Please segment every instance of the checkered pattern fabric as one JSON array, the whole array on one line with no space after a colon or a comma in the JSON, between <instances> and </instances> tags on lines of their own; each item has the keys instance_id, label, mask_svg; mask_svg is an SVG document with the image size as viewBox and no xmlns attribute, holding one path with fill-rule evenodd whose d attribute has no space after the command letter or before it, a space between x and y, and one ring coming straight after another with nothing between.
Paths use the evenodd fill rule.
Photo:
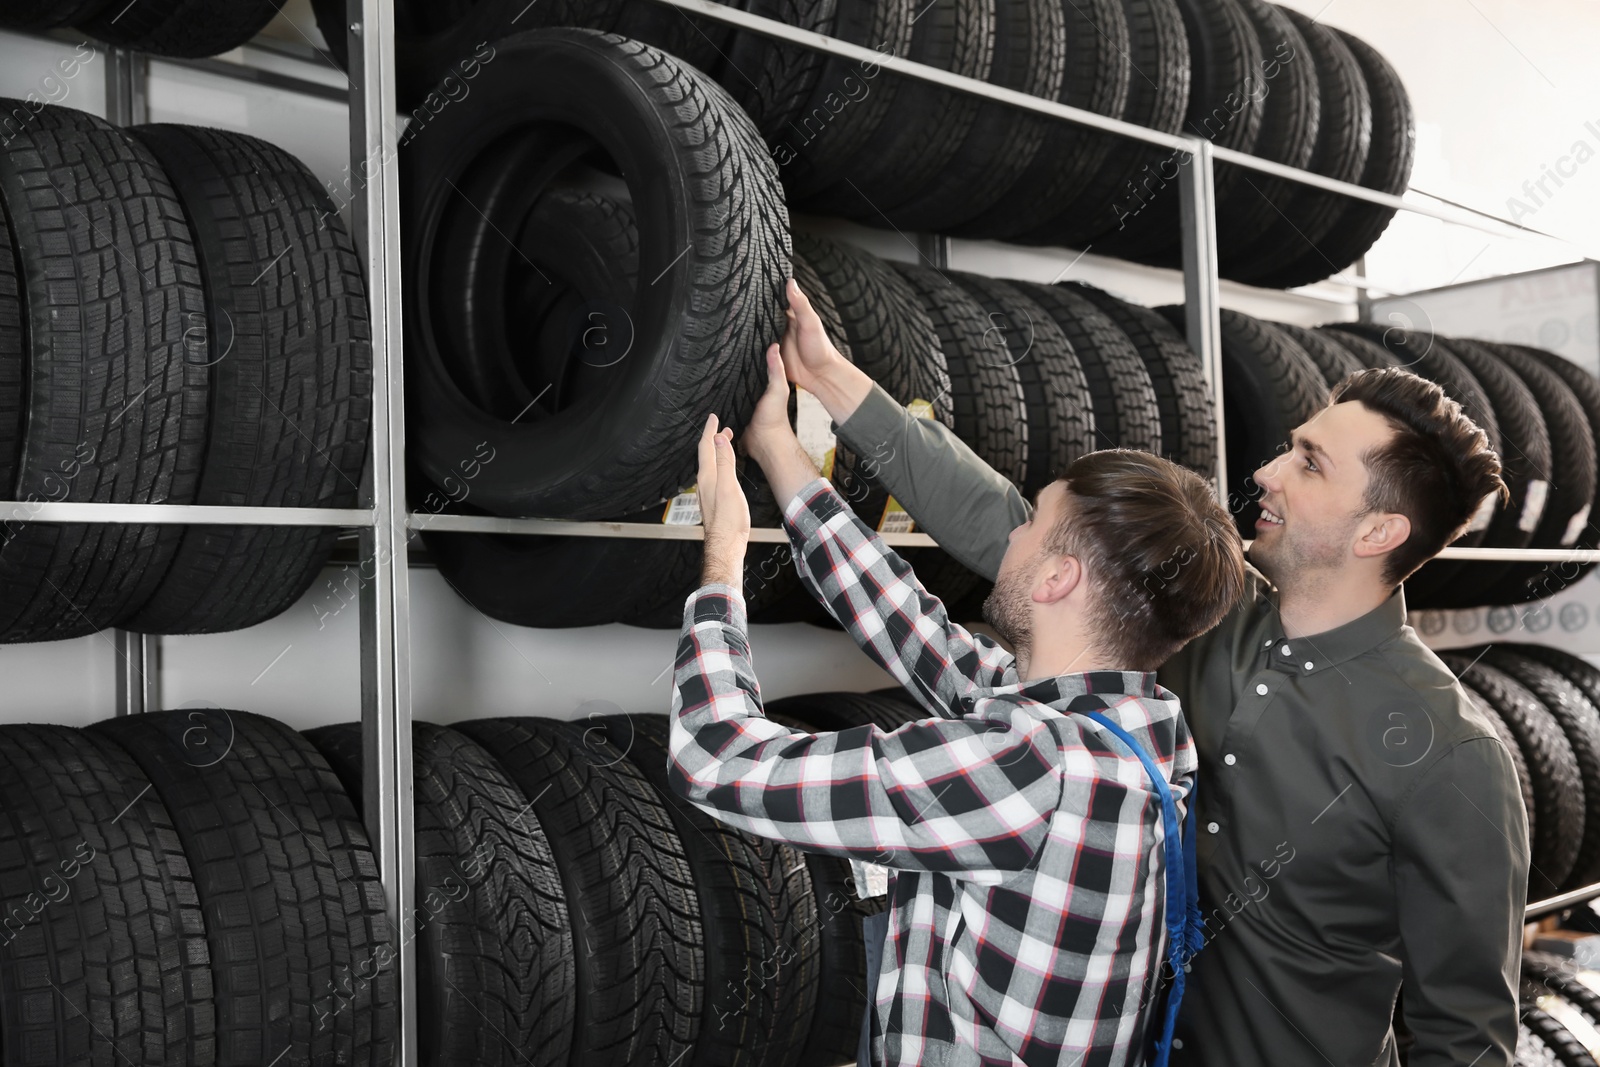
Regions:
<instances>
[{"instance_id":1,"label":"checkered pattern fabric","mask_svg":"<svg viewBox=\"0 0 1600 1067\"><path fill-rule=\"evenodd\" d=\"M786 508L785 521L803 579L867 653L917 696L931 717L887 732L873 725L817 735L787 729L763 716L740 590L709 584L689 598L676 664L668 770L674 789L702 809L735 826L815 852L876 862L894 869L889 926L872 1027L874 1061L890 1065L1007 1065L1097 1067L1141 1063L1165 944L1161 804L1139 759L1081 711L1099 710L1140 741L1186 800L1197 761L1177 698L1144 672L1094 671L1020 683L1012 656L993 641L951 622L941 602L922 589L907 564L856 518L827 482L817 478Z\"/></svg>"}]
</instances>

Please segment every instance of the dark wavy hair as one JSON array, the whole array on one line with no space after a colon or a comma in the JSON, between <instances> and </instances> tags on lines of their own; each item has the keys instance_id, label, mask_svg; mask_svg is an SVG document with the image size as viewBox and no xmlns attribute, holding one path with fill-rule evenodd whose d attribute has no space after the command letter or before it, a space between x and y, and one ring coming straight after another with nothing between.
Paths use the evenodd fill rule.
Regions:
<instances>
[{"instance_id":1,"label":"dark wavy hair","mask_svg":"<svg viewBox=\"0 0 1600 1067\"><path fill-rule=\"evenodd\" d=\"M1351 373L1333 389L1329 403L1358 402L1384 418L1396 433L1387 444L1369 450L1362 458L1370 477L1364 500L1366 511L1405 514L1412 529L1407 540L1387 555L1382 577L1390 586L1397 585L1464 532L1481 502L1492 493L1503 502L1510 496L1501 476L1501 463L1486 434L1437 384L1401 368L1382 368Z\"/></svg>"}]
</instances>

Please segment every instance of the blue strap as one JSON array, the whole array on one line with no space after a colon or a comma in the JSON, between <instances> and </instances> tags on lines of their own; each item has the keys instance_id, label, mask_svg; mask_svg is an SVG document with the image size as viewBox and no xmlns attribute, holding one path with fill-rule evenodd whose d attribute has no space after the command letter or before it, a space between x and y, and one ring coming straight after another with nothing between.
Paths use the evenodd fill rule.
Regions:
<instances>
[{"instance_id":1,"label":"blue strap","mask_svg":"<svg viewBox=\"0 0 1600 1067\"><path fill-rule=\"evenodd\" d=\"M1165 776L1146 750L1124 729L1100 712L1083 712L1125 743L1143 765L1161 799L1165 835L1164 844L1166 863L1166 925L1168 933L1168 956L1173 972L1172 984L1169 988L1162 1031L1151 1062L1152 1067L1167 1067L1179 1008L1185 990L1188 961L1203 945L1203 934L1198 903L1194 827L1197 817L1180 822L1174 797ZM1195 791L1192 785L1188 798L1188 812L1195 813Z\"/></svg>"}]
</instances>

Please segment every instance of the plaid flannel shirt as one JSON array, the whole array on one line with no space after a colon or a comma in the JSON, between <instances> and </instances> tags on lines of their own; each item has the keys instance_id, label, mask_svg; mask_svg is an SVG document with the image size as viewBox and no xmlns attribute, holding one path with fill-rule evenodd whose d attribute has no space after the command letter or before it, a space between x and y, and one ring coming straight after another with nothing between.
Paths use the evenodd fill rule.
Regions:
<instances>
[{"instance_id":1,"label":"plaid flannel shirt","mask_svg":"<svg viewBox=\"0 0 1600 1067\"><path fill-rule=\"evenodd\" d=\"M731 825L814 852L881 863L896 870L872 1029L874 1062L892 1065L1117 1065L1141 1063L1165 944L1161 804L1138 758L1081 711L1098 710L1136 737L1167 774L1176 797L1187 799L1197 759L1176 698L1146 672L1095 671L1020 683L1012 655L990 639L950 622L942 604L918 584L908 565L855 516L826 481L818 478L789 503L784 519L803 579L867 653L912 692L934 717L887 732L873 725L817 735L790 730L764 717L750 653L742 593L728 585L708 585L689 597L676 661L668 773L675 789L698 807Z\"/></svg>"}]
</instances>

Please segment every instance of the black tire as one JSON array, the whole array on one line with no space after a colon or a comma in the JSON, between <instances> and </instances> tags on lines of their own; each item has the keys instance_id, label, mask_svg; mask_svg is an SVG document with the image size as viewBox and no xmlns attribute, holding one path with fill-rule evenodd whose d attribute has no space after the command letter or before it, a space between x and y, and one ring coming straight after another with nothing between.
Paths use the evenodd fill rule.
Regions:
<instances>
[{"instance_id":1,"label":"black tire","mask_svg":"<svg viewBox=\"0 0 1600 1067\"><path fill-rule=\"evenodd\" d=\"M1400 196L1407 189L1415 150L1415 121L1408 95L1394 68L1371 46L1344 31L1334 30L1358 62L1369 93L1373 121L1370 150L1358 185ZM1365 255L1388 227L1396 209L1343 198L1346 204L1326 234L1312 245L1297 237L1286 246L1296 250L1295 256L1282 265L1255 275L1252 283L1283 289L1308 284L1334 275Z\"/></svg>"},{"instance_id":2,"label":"black tire","mask_svg":"<svg viewBox=\"0 0 1600 1067\"><path fill-rule=\"evenodd\" d=\"M1335 342L1357 359L1364 368L1377 369L1402 366L1405 361L1390 352L1380 343L1370 340L1364 336L1341 329L1338 324L1316 326L1314 332Z\"/></svg>"},{"instance_id":3,"label":"black tire","mask_svg":"<svg viewBox=\"0 0 1600 1067\"><path fill-rule=\"evenodd\" d=\"M868 1007L864 983L870 981L861 919L888 907L887 897L859 899L850 863L835 857L806 853L806 861L815 892L821 974L814 1023L800 1062L801 1067L835 1067L857 1055L863 1016ZM889 704L869 694L810 694L767 702L764 711L774 720L809 732L842 729L874 720L874 713L850 715L850 710Z\"/></svg>"},{"instance_id":4,"label":"black tire","mask_svg":"<svg viewBox=\"0 0 1600 1067\"><path fill-rule=\"evenodd\" d=\"M909 281L885 262L855 247L810 233L796 233L795 246L816 271L839 314L852 361L902 405L920 400L931 404L933 417L948 427L953 419L951 384L938 332ZM882 457L860 456L841 445L836 448L833 479L846 501L869 527L880 528L891 496L873 475Z\"/></svg>"},{"instance_id":5,"label":"black tire","mask_svg":"<svg viewBox=\"0 0 1600 1067\"><path fill-rule=\"evenodd\" d=\"M195 504L355 508L368 446L371 396L371 357L365 288L353 244L324 192L300 161L269 144L241 134L179 126L149 126L130 131L164 166L191 220L209 311L194 341L211 369L209 429ZM149 601L118 624L125 629L158 634L197 634L242 629L278 615L294 604L316 579L339 534L337 527L186 526L169 568Z\"/></svg>"},{"instance_id":6,"label":"black tire","mask_svg":"<svg viewBox=\"0 0 1600 1067\"><path fill-rule=\"evenodd\" d=\"M1316 365L1329 389L1337 385L1348 375L1366 369L1358 358L1326 333L1282 322L1273 322L1274 326L1288 335Z\"/></svg>"},{"instance_id":7,"label":"black tire","mask_svg":"<svg viewBox=\"0 0 1600 1067\"><path fill-rule=\"evenodd\" d=\"M1112 139L1088 128L1056 120L1048 124L1041 145L1030 162L996 204L948 229L951 234L972 238L1014 240L1034 232L1059 213L1060 205L1081 195L1107 160L1113 146ZM1066 73L1056 101L1112 118L1123 118L1133 74L1128 23L1121 0L1075 0L1062 6L1065 22Z\"/></svg>"},{"instance_id":8,"label":"black tire","mask_svg":"<svg viewBox=\"0 0 1600 1067\"><path fill-rule=\"evenodd\" d=\"M1053 318L1018 286L1005 280L952 270L948 275L965 288L983 308L990 329L999 331L1005 346L1003 358L996 344L989 351L1015 365L1022 384L1029 430L1028 462L1021 492L1031 498L1077 458L1099 447L1099 438L1082 365L1071 344Z\"/></svg>"},{"instance_id":9,"label":"black tire","mask_svg":"<svg viewBox=\"0 0 1600 1067\"><path fill-rule=\"evenodd\" d=\"M1556 718L1527 688L1494 666L1470 659L1476 652L1456 651L1440 653L1440 657L1464 684L1475 690L1494 710L1515 735L1529 770L1535 798L1537 836L1531 839L1529 899L1541 899L1556 894L1565 883L1577 859L1584 828L1584 797L1577 759Z\"/></svg>"},{"instance_id":10,"label":"black tire","mask_svg":"<svg viewBox=\"0 0 1600 1067\"><path fill-rule=\"evenodd\" d=\"M25 309L21 298L18 259L9 224L6 220L4 211L0 209L0 490L15 497L16 478L25 424L26 345L28 340Z\"/></svg>"},{"instance_id":11,"label":"black tire","mask_svg":"<svg viewBox=\"0 0 1600 1067\"><path fill-rule=\"evenodd\" d=\"M1580 772L1580 783L1585 812L1584 827L1575 864L1563 885L1566 890L1600 882L1600 710L1585 693L1554 668L1521 653L1521 649L1509 646L1489 646L1483 660L1514 678L1540 700L1559 724L1574 753Z\"/></svg>"},{"instance_id":12,"label":"black tire","mask_svg":"<svg viewBox=\"0 0 1600 1067\"><path fill-rule=\"evenodd\" d=\"M1095 418L1097 448L1137 449L1161 455L1163 448L1160 413L1150 373L1136 348L1117 324L1071 287L1014 282L1048 312L1067 337L1083 369Z\"/></svg>"},{"instance_id":13,"label":"black tire","mask_svg":"<svg viewBox=\"0 0 1600 1067\"><path fill-rule=\"evenodd\" d=\"M1544 474L1550 488L1541 519L1529 542L1530 548L1564 548L1576 545L1588 525L1595 498L1597 463L1595 442L1586 413L1574 390L1551 368L1519 347L1488 342L1477 342L1505 364L1527 385L1548 429L1552 459ZM1513 564L1510 573L1485 595L1490 603L1508 603L1542 599L1562 590L1571 580L1563 576L1576 569L1558 564ZM1451 340L1456 349L1464 346L1463 341Z\"/></svg>"},{"instance_id":14,"label":"black tire","mask_svg":"<svg viewBox=\"0 0 1600 1067\"><path fill-rule=\"evenodd\" d=\"M1523 1027L1554 1056L1561 1067L1597 1067L1597 1063L1580 1042L1563 1024L1550 1014L1529 1004L1524 1004L1520 1011L1520 1019ZM1522 1062L1520 1052L1518 1062Z\"/></svg>"},{"instance_id":15,"label":"black tire","mask_svg":"<svg viewBox=\"0 0 1600 1067\"><path fill-rule=\"evenodd\" d=\"M881 225L880 205L906 200L923 175L940 172L955 158L982 108L981 98L890 73L883 75L892 87L892 102L869 145L840 170L840 180L807 200L808 210L839 215ZM977 80L988 80L995 57L996 0L952 0L920 9L913 25L908 59Z\"/></svg>"},{"instance_id":16,"label":"black tire","mask_svg":"<svg viewBox=\"0 0 1600 1067\"><path fill-rule=\"evenodd\" d=\"M109 0L9 0L6 9L0 13L0 25L14 29L35 31L76 24L91 17L108 5Z\"/></svg>"},{"instance_id":17,"label":"black tire","mask_svg":"<svg viewBox=\"0 0 1600 1067\"><path fill-rule=\"evenodd\" d=\"M1228 451L1229 505L1242 538L1254 538L1254 525L1260 514L1259 489L1252 477L1256 470L1273 459L1288 442L1291 431L1325 406L1329 393L1318 367L1288 335L1266 322L1226 308L1221 313L1224 400ZM1184 321L1183 305L1171 305L1157 309L1175 328Z\"/></svg>"},{"instance_id":18,"label":"black tire","mask_svg":"<svg viewBox=\"0 0 1600 1067\"><path fill-rule=\"evenodd\" d=\"M188 863L164 806L136 765L118 748L72 728L46 725L0 726L0 882L6 886L6 917L0 935L0 1056L7 1065L30 1067L70 1063L98 1067L130 1062L204 1067L215 1062L216 1024L206 930Z\"/></svg>"},{"instance_id":19,"label":"black tire","mask_svg":"<svg viewBox=\"0 0 1600 1067\"><path fill-rule=\"evenodd\" d=\"M1257 78L1263 63L1259 39L1239 0L1178 0L1190 48L1192 77L1189 99L1182 132L1212 140L1215 144L1244 152L1254 152L1260 134L1263 110L1243 87ZM1136 260L1172 261L1181 247L1178 171L1178 153L1169 151L1143 171L1135 187L1114 209L1115 223L1092 238L1096 253ZM1215 173L1215 202L1221 204L1231 195L1241 171L1220 166Z\"/></svg>"},{"instance_id":20,"label":"black tire","mask_svg":"<svg viewBox=\"0 0 1600 1067\"><path fill-rule=\"evenodd\" d=\"M535 718L465 720L454 727L491 751L523 792L546 833L562 880L571 918L578 993L573 1025L572 1067L628 1067L641 1063L670 1063L689 1052L698 1037L705 990L704 932L692 873L670 817L650 783L597 731L573 724Z\"/></svg>"},{"instance_id":21,"label":"black tire","mask_svg":"<svg viewBox=\"0 0 1600 1067\"><path fill-rule=\"evenodd\" d=\"M677 830L694 876L703 930L707 931L705 997L697 1044L685 1064L689 1067L760 1067L793 1062L799 1055L815 1007L818 974L815 942L779 926L780 916L802 921L788 895L792 890L813 896L808 876L796 885L772 879L784 862L799 863L783 844L746 833L715 819L680 797L667 778L669 720L658 715L607 715L594 723L656 789ZM783 950L810 950L791 960Z\"/></svg>"},{"instance_id":22,"label":"black tire","mask_svg":"<svg viewBox=\"0 0 1600 1067\"><path fill-rule=\"evenodd\" d=\"M45 108L0 148L0 194L17 252L28 340L26 416L12 499L185 504L193 502L205 438L208 371L183 342L190 323L204 322L205 301L189 224L164 172L146 149L96 118L66 109ZM50 640L85 635L117 624L149 599L182 539L183 527L127 524L6 524L0 531L0 641Z\"/></svg>"},{"instance_id":23,"label":"black tire","mask_svg":"<svg viewBox=\"0 0 1600 1067\"><path fill-rule=\"evenodd\" d=\"M1550 646L1531 644L1513 644L1505 647L1526 660L1531 660L1556 672L1579 691L1592 707L1600 710L1600 671L1583 658ZM1593 855L1580 852L1578 865L1586 867L1599 861ZM1585 778L1585 788L1596 779ZM1600 881L1600 875L1590 881Z\"/></svg>"},{"instance_id":24,"label":"black tire","mask_svg":"<svg viewBox=\"0 0 1600 1067\"><path fill-rule=\"evenodd\" d=\"M286 0L112 0L97 16L77 23L83 30L108 43L165 56L200 58L212 56L237 48L256 36L278 13Z\"/></svg>"},{"instance_id":25,"label":"black tire","mask_svg":"<svg viewBox=\"0 0 1600 1067\"><path fill-rule=\"evenodd\" d=\"M421 1062L445 1067L470 1067L522 1063L562 1067L568 1062L576 992L567 904L547 839L522 795L487 751L454 730L414 719L412 728L417 930L418 1049ZM358 812L363 806L363 754L361 723L340 723L305 731L342 783Z\"/></svg>"},{"instance_id":26,"label":"black tire","mask_svg":"<svg viewBox=\"0 0 1600 1067\"><path fill-rule=\"evenodd\" d=\"M149 713L99 722L88 728L104 741L121 745L140 766L171 815L191 867L205 921L213 972L218 1067L257 1067L281 1055L294 1062L330 1062L377 1067L390 1063L398 1011L391 961L395 947L375 858L343 787L311 743L278 721L244 712L208 709Z\"/></svg>"},{"instance_id":27,"label":"black tire","mask_svg":"<svg viewBox=\"0 0 1600 1067\"><path fill-rule=\"evenodd\" d=\"M1550 351L1524 346L1515 346L1553 371L1567 384L1582 407L1597 449L1597 483L1594 494L1595 505L1600 508L1600 382L1595 376L1568 359ZM1582 549L1592 549L1600 544L1600 525L1595 521L1593 509L1589 521L1585 522L1574 547ZM1559 581L1571 585L1594 568L1594 564L1583 564L1576 567L1564 566L1559 569Z\"/></svg>"},{"instance_id":28,"label":"black tire","mask_svg":"<svg viewBox=\"0 0 1600 1067\"><path fill-rule=\"evenodd\" d=\"M1337 180L1359 184L1372 144L1372 102L1360 67L1350 49L1338 35L1314 19L1281 5L1278 9L1290 19L1305 39L1309 59L1315 68L1319 87L1320 117L1315 145L1306 170ZM1281 204L1284 216L1273 222L1261 237L1231 254L1223 249L1223 272L1230 278L1258 285L1291 258L1322 241L1330 232L1348 203L1342 196L1298 184Z\"/></svg>"},{"instance_id":29,"label":"black tire","mask_svg":"<svg viewBox=\"0 0 1600 1067\"><path fill-rule=\"evenodd\" d=\"M778 145L788 132L788 126L812 94L828 56L818 51L788 44L766 36L735 29L730 39L724 62L717 67L716 78L751 119L764 141ZM827 0L735 0L733 7L804 30L831 36L835 24L836 4Z\"/></svg>"},{"instance_id":30,"label":"black tire","mask_svg":"<svg viewBox=\"0 0 1600 1067\"><path fill-rule=\"evenodd\" d=\"M1124 17L1129 29L1130 53L1133 71L1122 119L1160 132L1179 132L1188 106L1191 76L1191 59L1186 31L1177 0L1123 0ZM1158 165L1172 153L1111 136L1109 152L1080 194L1057 206L1053 216L1013 239L1024 243L1080 246L1117 226L1120 206L1126 203L1136 188L1134 180L1147 166ZM1085 137L1098 136L1085 130Z\"/></svg>"},{"instance_id":31,"label":"black tire","mask_svg":"<svg viewBox=\"0 0 1600 1067\"><path fill-rule=\"evenodd\" d=\"M1151 308L1125 302L1107 292L1082 283L1062 282L1104 311L1135 346L1150 376L1160 414L1164 456L1211 479L1215 474L1216 440L1215 410L1199 356L1186 343L1182 332Z\"/></svg>"},{"instance_id":32,"label":"black tire","mask_svg":"<svg viewBox=\"0 0 1600 1067\"><path fill-rule=\"evenodd\" d=\"M1535 951L1524 951L1521 958L1523 979L1532 980L1565 1000L1580 1011L1593 1025L1600 1026L1600 995L1579 976L1579 972L1591 969L1582 967L1573 959Z\"/></svg>"},{"instance_id":33,"label":"black tire","mask_svg":"<svg viewBox=\"0 0 1600 1067\"><path fill-rule=\"evenodd\" d=\"M1281 8L1264 0L1239 0L1256 31L1264 65L1258 73L1266 88L1262 104L1262 125L1253 152L1259 158L1306 170L1316 147L1322 108L1316 68L1309 45L1293 20ZM1230 195L1217 201L1217 227L1221 270L1227 276L1233 258L1284 217L1283 208L1304 186L1286 179L1249 171L1224 163L1218 168L1217 181L1231 189Z\"/></svg>"},{"instance_id":34,"label":"black tire","mask_svg":"<svg viewBox=\"0 0 1600 1067\"><path fill-rule=\"evenodd\" d=\"M791 119L774 149L789 202L802 210L818 211L809 199L849 174L848 163L875 137L894 100L900 82L886 77L857 97L851 95L852 85L861 87L867 67L859 62L826 54L812 90ZM855 0L837 5L828 35L891 56L905 58L910 50L916 10L912 0ZM781 44L767 37L768 48ZM881 78L881 70L874 70L874 79ZM757 7L773 0L757 0Z\"/></svg>"},{"instance_id":35,"label":"black tire","mask_svg":"<svg viewBox=\"0 0 1600 1067\"><path fill-rule=\"evenodd\" d=\"M1551 438L1540 405L1522 378L1492 352L1471 342L1459 343L1434 336L1434 340L1464 365L1487 393L1500 432L1502 476L1511 494L1508 504L1496 514L1485 538L1488 544L1504 547L1527 547L1542 522L1548 500L1551 475ZM1515 589L1516 565L1507 561L1469 564L1457 593L1447 601L1458 607L1497 603L1497 588L1509 581ZM1585 480L1592 483L1592 465Z\"/></svg>"},{"instance_id":36,"label":"black tire","mask_svg":"<svg viewBox=\"0 0 1600 1067\"><path fill-rule=\"evenodd\" d=\"M718 69L734 31L728 24L690 14L683 10L644 0L625 0L610 26L593 26L654 46L709 74Z\"/></svg>"},{"instance_id":37,"label":"black tire","mask_svg":"<svg viewBox=\"0 0 1600 1067\"><path fill-rule=\"evenodd\" d=\"M908 280L937 331L950 377L953 414L952 430L987 464L1019 486L1025 476L1029 444L1026 406L1018 370L1006 358L999 358L987 344L985 311L964 288L932 269L896 262L891 266ZM945 553L919 550L911 557L917 577L932 594L951 606L977 587L982 579Z\"/></svg>"},{"instance_id":38,"label":"black tire","mask_svg":"<svg viewBox=\"0 0 1600 1067\"><path fill-rule=\"evenodd\" d=\"M1530 770L1514 733L1489 703L1470 687L1463 684L1463 690L1471 701L1491 724L1505 746L1517 776L1525 813L1529 842L1535 841L1537 811Z\"/></svg>"},{"instance_id":39,"label":"black tire","mask_svg":"<svg viewBox=\"0 0 1600 1067\"><path fill-rule=\"evenodd\" d=\"M720 87L658 50L597 31L558 28L498 41L499 60L482 68L472 94L453 105L448 122L428 122L403 150L408 374L411 381L408 438L419 467L438 484L484 440L504 459L484 467L472 487L477 503L497 513L590 519L626 514L664 500L692 481L692 443L712 410L731 426L743 426L765 381L760 355L782 332L783 285L790 272L788 218L774 164L748 122ZM610 365L616 367L554 414L541 411L515 423L486 413L460 386L448 354L493 345L493 333L504 329L505 286L516 250L494 231L516 233L557 172L587 159L604 168L607 153L621 173L651 184L637 199L641 281L628 324L644 350ZM562 123L538 124L559 113Z\"/></svg>"},{"instance_id":40,"label":"black tire","mask_svg":"<svg viewBox=\"0 0 1600 1067\"><path fill-rule=\"evenodd\" d=\"M1026 172L1056 120L1024 112L1004 104L985 100L958 151L941 170L906 176L915 181L903 201L879 206L894 226L904 230L942 233L1000 203L1013 183ZM996 0L996 24L993 60L987 82L1048 100L1057 100L1066 76L1065 12L1059 0Z\"/></svg>"}]
</instances>

